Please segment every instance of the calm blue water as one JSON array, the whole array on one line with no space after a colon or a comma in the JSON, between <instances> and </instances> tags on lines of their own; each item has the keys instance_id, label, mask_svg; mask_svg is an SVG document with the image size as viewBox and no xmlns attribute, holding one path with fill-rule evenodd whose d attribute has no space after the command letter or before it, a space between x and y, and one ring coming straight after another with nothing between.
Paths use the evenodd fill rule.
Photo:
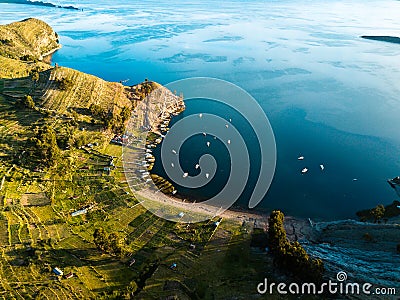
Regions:
<instances>
[{"instance_id":1,"label":"calm blue water","mask_svg":"<svg viewBox=\"0 0 400 300\"><path fill-rule=\"evenodd\" d=\"M56 4L72 4L84 9L78 11L5 4L0 4L0 22L5 23L29 17L38 17L49 23L59 33L63 47L53 58L54 62L115 81L130 79L129 85L147 78L165 84L174 80L194 76L210 76L230 81L242 87L254 96L268 115L275 134L278 153L276 175L266 198L257 208L267 210L279 208L292 215L328 219L350 217L359 209L393 201L397 197L385 180L400 174L400 45L359 39L360 35L400 35L400 1L286 1L220 1L182 1L178 4L163 0L137 2L118 0L109 4L86 0L82 1L55 1ZM224 183L221 175L219 181L204 189L190 192L197 197L209 196ZM189 105L183 116L196 112L206 112L209 107L200 101ZM252 168L248 186L238 204L244 205L258 174ZM213 153L220 158L220 175L228 169L222 146ZM185 155L181 159L183 165L193 166L194 156ZM257 147L254 147L252 159L257 166ZM311 170L302 177L300 171L305 166ZM307 157L302 163L296 159L299 155ZM234 125L247 130L244 122ZM183 146L190 150L194 140ZM195 155L209 150L198 148ZM321 163L325 165L324 173L318 169ZM212 113L224 113L222 108Z\"/></svg>"}]
</instances>

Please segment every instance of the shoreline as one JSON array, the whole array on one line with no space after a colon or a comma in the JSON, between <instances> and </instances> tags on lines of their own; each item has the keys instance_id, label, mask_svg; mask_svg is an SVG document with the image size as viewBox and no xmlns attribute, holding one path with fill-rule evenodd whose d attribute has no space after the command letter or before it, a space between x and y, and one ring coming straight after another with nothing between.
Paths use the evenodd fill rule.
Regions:
<instances>
[{"instance_id":1,"label":"shoreline","mask_svg":"<svg viewBox=\"0 0 400 300\"><path fill-rule=\"evenodd\" d=\"M41 54L41 59L39 60L47 63L50 65L51 65L52 54L53 55L54 53L62 48L62 45L60 44L57 45L59 46L45 53Z\"/></svg>"}]
</instances>

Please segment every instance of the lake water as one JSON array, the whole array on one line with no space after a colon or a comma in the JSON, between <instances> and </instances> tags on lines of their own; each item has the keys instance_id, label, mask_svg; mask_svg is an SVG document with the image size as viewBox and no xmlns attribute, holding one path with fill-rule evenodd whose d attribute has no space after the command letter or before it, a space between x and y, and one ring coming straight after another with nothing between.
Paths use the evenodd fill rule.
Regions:
<instances>
[{"instance_id":1,"label":"lake water","mask_svg":"<svg viewBox=\"0 0 400 300\"><path fill-rule=\"evenodd\" d=\"M178 79L196 76L210 76L233 82L248 91L259 103L269 118L276 138L278 158L275 177L267 196L256 209L265 210L280 208L287 214L322 219L351 218L358 209L392 202L397 197L385 180L400 175L400 45L360 39L360 35L400 35L400 1L286 1L185 1L175 4L166 0L137 2L118 0L108 4L87 0L82 1L55 1L56 4L72 4L84 10L78 11L10 4L0 4L0 23L6 23L30 17L40 18L49 23L59 34L63 48L54 55L53 62L99 76L107 80L119 81L129 79L128 84L134 84L146 78L165 84ZM199 198L211 195L221 186L228 163L224 157L225 151L222 146L213 153L221 161L219 167L220 181L197 191L179 190ZM198 148L193 153L189 151L195 141L187 141L181 161L183 166L192 166L196 157L208 149ZM252 167L250 179L245 191L238 203L244 207L257 179L257 171ZM191 113L206 112L211 107L200 101L188 104L187 110L178 119ZM251 159L257 167L257 147L253 147ZM303 176L299 173L303 167L308 167L310 172ZM224 108L216 108L212 113L224 113ZM305 155L305 161L296 160L299 155ZM326 166L323 172L318 168L321 163ZM245 128L244 123L235 125Z\"/></svg>"}]
</instances>

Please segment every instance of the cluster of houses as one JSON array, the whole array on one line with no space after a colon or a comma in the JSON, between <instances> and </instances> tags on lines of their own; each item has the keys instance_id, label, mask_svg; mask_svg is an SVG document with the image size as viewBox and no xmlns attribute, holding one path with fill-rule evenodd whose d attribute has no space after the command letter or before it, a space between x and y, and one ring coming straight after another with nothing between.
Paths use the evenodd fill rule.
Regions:
<instances>
[{"instance_id":1,"label":"cluster of houses","mask_svg":"<svg viewBox=\"0 0 400 300\"><path fill-rule=\"evenodd\" d=\"M125 135L118 135L120 134L116 135L112 138L110 142L118 145L123 145L128 143L128 136L124 134Z\"/></svg>"}]
</instances>

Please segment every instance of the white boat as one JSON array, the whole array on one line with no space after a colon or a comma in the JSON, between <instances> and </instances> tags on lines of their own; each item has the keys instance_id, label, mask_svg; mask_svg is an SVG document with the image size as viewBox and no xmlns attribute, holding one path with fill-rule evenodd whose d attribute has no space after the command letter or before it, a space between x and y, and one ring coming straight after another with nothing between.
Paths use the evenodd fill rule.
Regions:
<instances>
[{"instance_id":1,"label":"white boat","mask_svg":"<svg viewBox=\"0 0 400 300\"><path fill-rule=\"evenodd\" d=\"M325 170L323 169L325 168L323 164L321 164L320 167L321 170Z\"/></svg>"},{"instance_id":2,"label":"white boat","mask_svg":"<svg viewBox=\"0 0 400 300\"><path fill-rule=\"evenodd\" d=\"M205 175L208 180L209 177L209 173L206 173Z\"/></svg>"},{"instance_id":3,"label":"white boat","mask_svg":"<svg viewBox=\"0 0 400 300\"><path fill-rule=\"evenodd\" d=\"M303 174L307 173L308 171L308 169L307 168L303 168L301 172Z\"/></svg>"},{"instance_id":4,"label":"white boat","mask_svg":"<svg viewBox=\"0 0 400 300\"><path fill-rule=\"evenodd\" d=\"M174 190L172 193L174 196L177 192L177 190Z\"/></svg>"},{"instance_id":5,"label":"white boat","mask_svg":"<svg viewBox=\"0 0 400 300\"><path fill-rule=\"evenodd\" d=\"M171 163L171 167L174 168L174 163Z\"/></svg>"},{"instance_id":6,"label":"white boat","mask_svg":"<svg viewBox=\"0 0 400 300\"><path fill-rule=\"evenodd\" d=\"M210 142L205 143L207 144L207 147L210 147Z\"/></svg>"},{"instance_id":7,"label":"white boat","mask_svg":"<svg viewBox=\"0 0 400 300\"><path fill-rule=\"evenodd\" d=\"M228 128L229 126L230 125L226 124L225 127Z\"/></svg>"},{"instance_id":8,"label":"white boat","mask_svg":"<svg viewBox=\"0 0 400 300\"><path fill-rule=\"evenodd\" d=\"M183 178L186 178L188 175L188 173L184 173L183 176Z\"/></svg>"},{"instance_id":9,"label":"white boat","mask_svg":"<svg viewBox=\"0 0 400 300\"><path fill-rule=\"evenodd\" d=\"M231 140L228 140L227 143L230 144L231 142Z\"/></svg>"},{"instance_id":10,"label":"white boat","mask_svg":"<svg viewBox=\"0 0 400 300\"><path fill-rule=\"evenodd\" d=\"M198 164L197 164L195 165L195 169L197 169L201 166Z\"/></svg>"},{"instance_id":11,"label":"white boat","mask_svg":"<svg viewBox=\"0 0 400 300\"><path fill-rule=\"evenodd\" d=\"M175 151L173 148L172 153L177 154L176 149Z\"/></svg>"},{"instance_id":12,"label":"white boat","mask_svg":"<svg viewBox=\"0 0 400 300\"><path fill-rule=\"evenodd\" d=\"M201 113L200 112L199 117L202 118L203 114Z\"/></svg>"},{"instance_id":13,"label":"white boat","mask_svg":"<svg viewBox=\"0 0 400 300\"><path fill-rule=\"evenodd\" d=\"M206 136L206 133L205 132L201 133L205 136Z\"/></svg>"},{"instance_id":14,"label":"white boat","mask_svg":"<svg viewBox=\"0 0 400 300\"><path fill-rule=\"evenodd\" d=\"M304 160L304 156L300 156L299 155L298 160Z\"/></svg>"}]
</instances>

